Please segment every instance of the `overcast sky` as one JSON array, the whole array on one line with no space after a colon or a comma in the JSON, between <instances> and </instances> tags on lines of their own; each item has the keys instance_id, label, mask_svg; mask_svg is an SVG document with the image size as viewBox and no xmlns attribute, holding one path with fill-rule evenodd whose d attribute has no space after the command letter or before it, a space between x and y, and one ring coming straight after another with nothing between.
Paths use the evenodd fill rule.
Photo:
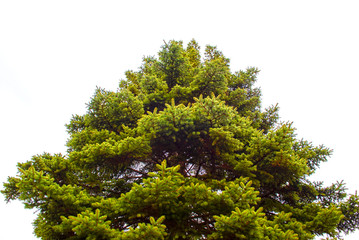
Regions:
<instances>
[{"instance_id":1,"label":"overcast sky","mask_svg":"<svg viewBox=\"0 0 359 240\"><path fill-rule=\"evenodd\" d=\"M115 91L126 70L138 70L143 56L156 55L165 40L182 40L186 43L194 37L204 49L206 44L215 45L231 60L231 68L233 72L253 65L261 69L257 86L262 87L263 107L279 103L282 121L293 121L299 138L305 138L317 145L322 144L335 150L329 162L322 165L315 178L329 184L338 180L344 180L352 194L359 188L358 167L358 131L359 41L358 30L359 18L357 1L321 1L317 0L305 1L239 1L202 1L198 0L186 1L119 1L76 1L0 0L0 117L1 135L0 139L1 155L0 182L6 181L7 176L16 174L16 163L28 160L35 154L65 152L66 133L64 124L69 122L72 114L85 114L86 106L97 85ZM31 222L35 218L31 210L25 210L19 202L5 203L1 194L0 199L0 222L2 239L34 239ZM359 234L352 234L348 239L359 239Z\"/></svg>"}]
</instances>

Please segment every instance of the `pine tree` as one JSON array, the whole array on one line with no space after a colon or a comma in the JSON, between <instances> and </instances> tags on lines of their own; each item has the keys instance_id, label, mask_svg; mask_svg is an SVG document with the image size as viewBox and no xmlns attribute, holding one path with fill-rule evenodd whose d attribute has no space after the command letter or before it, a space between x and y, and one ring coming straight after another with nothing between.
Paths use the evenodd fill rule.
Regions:
<instances>
[{"instance_id":1,"label":"pine tree","mask_svg":"<svg viewBox=\"0 0 359 240\"><path fill-rule=\"evenodd\" d=\"M262 110L260 90L255 85L259 69L251 68L231 73L229 61L216 47L206 46L203 58L197 42L193 40L185 47L181 41L165 42L157 57L145 57L139 71L127 71L116 92L98 88L87 106L88 110L85 115L74 115L67 127L69 135L67 155L42 153L23 163L18 163L18 176L9 177L2 191L8 201L20 199L27 208L38 209L38 216L34 223L35 234L42 239L291 239L312 239L316 236L324 236L336 239L340 234L353 231L359 227L359 199L357 195L347 195L344 182L337 182L326 188L322 182L312 182L309 178L330 155L331 150L323 146L314 146L311 142L296 138L295 129L292 123L280 122L277 105Z\"/></svg>"}]
</instances>

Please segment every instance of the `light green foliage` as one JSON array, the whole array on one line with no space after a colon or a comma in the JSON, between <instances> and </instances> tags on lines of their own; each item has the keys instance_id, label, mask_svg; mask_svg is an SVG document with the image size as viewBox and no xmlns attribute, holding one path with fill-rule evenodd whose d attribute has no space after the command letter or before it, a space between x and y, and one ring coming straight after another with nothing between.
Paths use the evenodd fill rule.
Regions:
<instances>
[{"instance_id":1,"label":"light green foliage","mask_svg":"<svg viewBox=\"0 0 359 240\"><path fill-rule=\"evenodd\" d=\"M70 136L67 143L68 151L66 155L44 153L18 165L19 172L17 176L8 178L2 191L8 201L16 199L23 201L26 207L38 209L38 218L34 221L35 234L42 239L275 239L313 239L316 235L336 239L342 233L353 231L359 226L359 200L357 195L347 196L344 183L338 182L326 188L322 182L312 182L307 178L331 155L331 150L296 138L295 129L291 123L279 123L277 105L262 110L260 99L261 93L255 86L258 69L252 67L231 74L229 60L215 46L206 46L203 59L199 45L193 39L185 48L182 41L171 41L164 44L157 57L145 57L139 71L127 71L118 91L114 92L98 88L87 106L89 111L82 116L74 115L67 127Z\"/></svg>"}]
</instances>

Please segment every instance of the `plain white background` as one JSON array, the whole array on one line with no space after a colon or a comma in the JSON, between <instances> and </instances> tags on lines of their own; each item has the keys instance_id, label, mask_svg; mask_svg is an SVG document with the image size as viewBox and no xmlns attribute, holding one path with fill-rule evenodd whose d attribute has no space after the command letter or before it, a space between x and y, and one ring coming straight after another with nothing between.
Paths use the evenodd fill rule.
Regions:
<instances>
[{"instance_id":1,"label":"plain white background","mask_svg":"<svg viewBox=\"0 0 359 240\"><path fill-rule=\"evenodd\" d=\"M0 182L5 182L7 177L16 175L16 163L28 160L35 154L65 152L66 132L64 124L69 122L72 114L85 114L86 106L97 85L115 91L126 70L138 70L143 56L156 55L165 40L182 40L186 43L194 37L204 49L206 44L217 45L231 61L231 70L236 71L253 65L261 69L257 86L261 87L263 96L263 107L278 103L282 121L293 121L299 138L305 138L317 145L322 144L335 150L332 156L318 171L314 178L329 184L338 180L344 180L351 194L359 189L357 172L358 150L358 74L359 39L357 31L359 20L357 1L255 1L186 1L89 1L37 1L0 0L0 116L1 136L0 141L1 155ZM34 239L31 223L34 217L32 210L24 210L22 204L16 201L6 205L0 195L1 220L1 239ZM344 239L359 239L359 234L352 234Z\"/></svg>"}]
</instances>

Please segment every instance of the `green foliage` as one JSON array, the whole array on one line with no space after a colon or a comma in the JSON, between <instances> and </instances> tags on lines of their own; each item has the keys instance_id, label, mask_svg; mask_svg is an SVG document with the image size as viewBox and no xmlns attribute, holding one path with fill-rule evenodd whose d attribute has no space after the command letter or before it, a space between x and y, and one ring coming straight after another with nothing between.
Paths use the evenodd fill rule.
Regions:
<instances>
[{"instance_id":1,"label":"green foliage","mask_svg":"<svg viewBox=\"0 0 359 240\"><path fill-rule=\"evenodd\" d=\"M262 110L260 99L261 93L255 85L258 69L252 68L231 73L228 59L216 47L206 46L203 59L199 45L193 39L185 48L183 42L171 41L163 45L157 57L145 57L139 71L127 71L118 91L114 92L98 88L87 106L88 112L82 116L74 115L67 127L69 135L67 155L45 153L34 157L29 161L18 164L19 174L14 177L9 177L2 191L7 201L18 199L24 202L26 208L38 209L38 218L34 221L35 234L42 239L261 239L312 239L316 236L325 236L335 239L342 233L353 231L359 227L359 199L357 195L347 196L344 183L338 182L326 188L322 182L311 182L308 177L330 156L332 151L323 146L316 146L305 140L297 140L292 123L279 123L278 105Z\"/></svg>"}]
</instances>

